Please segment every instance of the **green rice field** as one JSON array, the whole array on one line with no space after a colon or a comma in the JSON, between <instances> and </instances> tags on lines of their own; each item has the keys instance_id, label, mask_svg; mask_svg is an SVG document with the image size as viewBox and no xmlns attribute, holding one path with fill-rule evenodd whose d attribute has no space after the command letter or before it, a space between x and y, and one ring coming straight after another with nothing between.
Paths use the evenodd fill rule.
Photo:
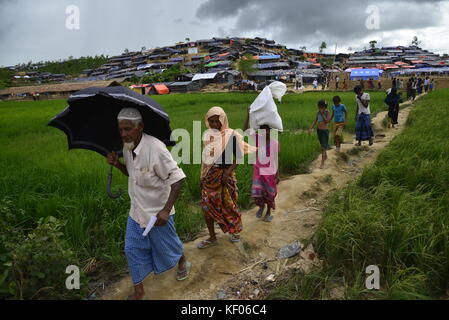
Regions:
<instances>
[{"instance_id":1,"label":"green rice field","mask_svg":"<svg viewBox=\"0 0 449 320\"><path fill-rule=\"evenodd\" d=\"M320 256L325 262L323 270L308 274L296 273L271 293L270 299L332 299L332 288L341 287L345 299L448 299L449 277L449 130L446 117L449 111L449 89L443 89L431 93L419 100L409 116L406 127L379 156L374 165L366 169L358 180L331 195L323 219L313 242ZM380 273L380 290L368 290L365 285L366 268L371 265L378 266Z\"/></svg>"}]
</instances>

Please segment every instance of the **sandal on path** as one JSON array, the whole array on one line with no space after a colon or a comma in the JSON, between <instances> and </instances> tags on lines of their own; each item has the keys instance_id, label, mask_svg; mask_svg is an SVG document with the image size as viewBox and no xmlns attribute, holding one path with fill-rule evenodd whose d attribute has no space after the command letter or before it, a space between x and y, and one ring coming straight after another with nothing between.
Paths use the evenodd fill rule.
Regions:
<instances>
[{"instance_id":1,"label":"sandal on path","mask_svg":"<svg viewBox=\"0 0 449 320\"><path fill-rule=\"evenodd\" d=\"M144 295L138 299L131 299L133 298L135 294L134 293L129 295L128 295L126 299L127 300L143 300L144 296Z\"/></svg>"},{"instance_id":2,"label":"sandal on path","mask_svg":"<svg viewBox=\"0 0 449 320\"><path fill-rule=\"evenodd\" d=\"M198 249L204 249L208 247L217 245L217 243L215 240L214 242L209 240L204 240L200 242L197 246Z\"/></svg>"},{"instance_id":3,"label":"sandal on path","mask_svg":"<svg viewBox=\"0 0 449 320\"><path fill-rule=\"evenodd\" d=\"M235 234L231 234L230 241L233 242L239 242L240 240L240 236Z\"/></svg>"},{"instance_id":4,"label":"sandal on path","mask_svg":"<svg viewBox=\"0 0 449 320\"><path fill-rule=\"evenodd\" d=\"M186 266L184 270L179 270L178 268L176 280L181 281L187 279L190 273L191 266L191 262L186 262Z\"/></svg>"},{"instance_id":5,"label":"sandal on path","mask_svg":"<svg viewBox=\"0 0 449 320\"><path fill-rule=\"evenodd\" d=\"M273 220L273 216L269 215L271 216L265 216L263 220L265 222L271 222Z\"/></svg>"}]
</instances>

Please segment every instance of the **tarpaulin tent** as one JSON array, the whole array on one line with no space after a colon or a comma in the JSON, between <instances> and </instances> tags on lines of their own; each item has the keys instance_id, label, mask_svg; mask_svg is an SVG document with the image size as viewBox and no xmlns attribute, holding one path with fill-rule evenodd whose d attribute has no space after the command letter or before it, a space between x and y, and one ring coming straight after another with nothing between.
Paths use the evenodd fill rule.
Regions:
<instances>
[{"instance_id":1,"label":"tarpaulin tent","mask_svg":"<svg viewBox=\"0 0 449 320\"><path fill-rule=\"evenodd\" d=\"M281 56L279 55L264 55L260 56L254 56L253 59L258 60L277 60L281 58Z\"/></svg>"},{"instance_id":2,"label":"tarpaulin tent","mask_svg":"<svg viewBox=\"0 0 449 320\"><path fill-rule=\"evenodd\" d=\"M371 79L378 80L381 75L384 71L377 69L352 69L351 72L350 76L350 80L367 80Z\"/></svg>"},{"instance_id":3,"label":"tarpaulin tent","mask_svg":"<svg viewBox=\"0 0 449 320\"><path fill-rule=\"evenodd\" d=\"M394 75L406 75L424 73L449 73L449 67L445 67L441 68L419 68L402 70L395 72L391 73Z\"/></svg>"},{"instance_id":4,"label":"tarpaulin tent","mask_svg":"<svg viewBox=\"0 0 449 320\"><path fill-rule=\"evenodd\" d=\"M157 93L157 94L161 95L165 94L169 94L170 92L167 86L163 84L156 84L153 86L155 90Z\"/></svg>"},{"instance_id":5,"label":"tarpaulin tent","mask_svg":"<svg viewBox=\"0 0 449 320\"><path fill-rule=\"evenodd\" d=\"M220 64L217 62L211 62L207 64L206 63L205 67L214 67Z\"/></svg>"},{"instance_id":6,"label":"tarpaulin tent","mask_svg":"<svg viewBox=\"0 0 449 320\"><path fill-rule=\"evenodd\" d=\"M147 69L152 68L154 64L141 64L143 65L139 65L137 68L137 70L143 70ZM120 68L116 69L116 70L120 70L118 69ZM114 69L113 71L115 71Z\"/></svg>"}]
</instances>

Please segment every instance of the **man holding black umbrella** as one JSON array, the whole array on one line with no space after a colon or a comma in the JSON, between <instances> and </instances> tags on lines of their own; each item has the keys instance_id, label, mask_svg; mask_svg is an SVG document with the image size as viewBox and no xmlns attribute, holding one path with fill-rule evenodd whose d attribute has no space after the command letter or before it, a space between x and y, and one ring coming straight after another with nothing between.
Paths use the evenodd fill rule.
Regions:
<instances>
[{"instance_id":1,"label":"man holding black umbrella","mask_svg":"<svg viewBox=\"0 0 449 320\"><path fill-rule=\"evenodd\" d=\"M174 160L163 142L152 136L144 133L144 125L140 112L134 108L123 108L117 117L120 134L124 146L123 151L125 165L118 160L118 155L114 152L107 154L107 162L115 167L128 177L128 190L131 201L125 240L125 251L131 276L134 284L135 292L127 298L133 300L143 299L145 293L142 281L151 273L160 274L178 265L177 280L185 280L189 275L191 263L186 261L183 251L183 246L176 232L173 219L175 213L174 204L180 192L185 175ZM144 236L144 231L151 224L152 220L156 220L154 226L148 234Z\"/></svg>"}]
</instances>

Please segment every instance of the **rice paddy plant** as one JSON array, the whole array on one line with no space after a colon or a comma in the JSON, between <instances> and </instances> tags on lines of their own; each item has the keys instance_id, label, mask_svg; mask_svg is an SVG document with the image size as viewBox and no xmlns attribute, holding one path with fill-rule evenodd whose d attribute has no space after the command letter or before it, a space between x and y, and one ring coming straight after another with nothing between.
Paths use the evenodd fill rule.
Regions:
<instances>
[{"instance_id":1,"label":"rice paddy plant","mask_svg":"<svg viewBox=\"0 0 449 320\"><path fill-rule=\"evenodd\" d=\"M364 170L360 178L345 188L336 192L330 197L323 220L317 232L315 247L326 262L325 273L336 272L346 280L346 298L351 299L437 299L443 297L448 287L449 269L449 214L449 155L449 129L443 116L449 111L449 89L431 93L418 102L404 132L395 138L387 148L381 153L373 166ZM377 265L381 273L381 291L367 291L363 284L366 278L365 270L368 265ZM288 283L290 287L299 283Z\"/></svg>"}]
</instances>

